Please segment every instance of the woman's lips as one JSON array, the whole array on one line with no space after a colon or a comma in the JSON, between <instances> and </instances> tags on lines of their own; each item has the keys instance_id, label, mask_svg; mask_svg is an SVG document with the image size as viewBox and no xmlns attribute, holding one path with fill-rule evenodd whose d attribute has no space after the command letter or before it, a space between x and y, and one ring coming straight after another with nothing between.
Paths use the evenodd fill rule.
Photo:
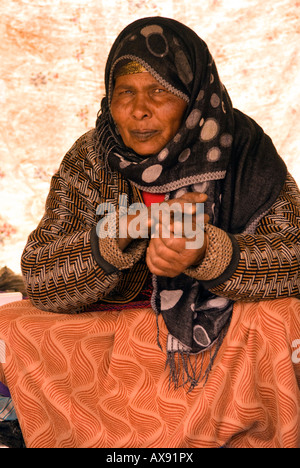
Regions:
<instances>
[{"instance_id":1,"label":"woman's lips","mask_svg":"<svg viewBox=\"0 0 300 468\"><path fill-rule=\"evenodd\" d=\"M137 140L142 142L150 139L158 133L158 131L156 130L132 130L131 132L130 130L131 135Z\"/></svg>"}]
</instances>

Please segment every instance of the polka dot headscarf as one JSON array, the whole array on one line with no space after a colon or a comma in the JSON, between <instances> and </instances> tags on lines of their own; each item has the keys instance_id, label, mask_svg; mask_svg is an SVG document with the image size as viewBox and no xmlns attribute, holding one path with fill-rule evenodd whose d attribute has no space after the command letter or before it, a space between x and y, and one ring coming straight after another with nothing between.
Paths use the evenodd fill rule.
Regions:
<instances>
[{"instance_id":1,"label":"polka dot headscarf","mask_svg":"<svg viewBox=\"0 0 300 468\"><path fill-rule=\"evenodd\" d=\"M233 109L227 93L219 78L215 64L205 43L190 29L174 20L158 17L153 17L136 21L123 30L115 42L108 57L105 76L106 88L106 97L103 101L102 112L107 118L110 137L107 153L107 162L110 168L120 172L138 187L149 192L173 192L184 187L189 187L210 180L219 180L224 177L230 156L233 139ZM188 103L186 114L180 130L159 154L154 155L145 160L124 146L112 120L109 110L114 84L114 78L117 70L125 64L132 61L137 62L153 75L164 87Z\"/></svg>"}]
</instances>

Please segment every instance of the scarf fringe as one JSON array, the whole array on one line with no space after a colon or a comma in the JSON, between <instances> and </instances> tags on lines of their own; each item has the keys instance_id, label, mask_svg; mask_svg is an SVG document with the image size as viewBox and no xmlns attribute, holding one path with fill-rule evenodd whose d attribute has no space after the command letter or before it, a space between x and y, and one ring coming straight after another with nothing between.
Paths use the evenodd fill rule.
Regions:
<instances>
[{"instance_id":1,"label":"scarf fringe","mask_svg":"<svg viewBox=\"0 0 300 468\"><path fill-rule=\"evenodd\" d=\"M229 325L220 333L220 334L211 347L205 351L209 351L210 354L209 359L209 363L205 369L203 369L204 362L204 350L197 354L181 349L173 349L167 351L166 368L170 367L169 382L169 388L173 382L175 390L181 387L186 388L188 385L187 393L191 392L196 387L203 382L203 387L206 385L209 375L225 336ZM199 357L201 360L200 369L198 369ZM192 362L191 356L195 357L194 362ZM214 344L215 346L214 352L212 352Z\"/></svg>"}]
</instances>

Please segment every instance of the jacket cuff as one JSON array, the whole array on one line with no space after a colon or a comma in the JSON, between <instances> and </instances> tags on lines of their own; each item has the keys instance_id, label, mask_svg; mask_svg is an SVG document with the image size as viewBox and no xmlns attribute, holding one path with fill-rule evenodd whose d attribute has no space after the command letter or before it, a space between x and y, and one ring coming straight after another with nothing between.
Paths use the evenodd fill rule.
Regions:
<instances>
[{"instance_id":1,"label":"jacket cuff","mask_svg":"<svg viewBox=\"0 0 300 468\"><path fill-rule=\"evenodd\" d=\"M105 260L101 255L99 247L99 239L97 233L96 226L92 229L91 234L91 247L94 259L100 268L107 274L112 274L118 272L118 269L114 266Z\"/></svg>"},{"instance_id":2,"label":"jacket cuff","mask_svg":"<svg viewBox=\"0 0 300 468\"><path fill-rule=\"evenodd\" d=\"M132 241L128 247L123 251L119 247L117 239L108 237L103 238L99 238L99 248L100 254L105 261L109 264L113 266L118 270L123 270L132 268L143 256L145 254L147 246L147 240L136 240Z\"/></svg>"},{"instance_id":3,"label":"jacket cuff","mask_svg":"<svg viewBox=\"0 0 300 468\"><path fill-rule=\"evenodd\" d=\"M94 228L93 235L97 237L97 249L94 245L96 256L94 255L97 262L107 273L111 273L132 268L143 256L145 254L148 242L148 239L140 240L133 240L123 252L119 247L118 241L119 235L119 225L114 217L111 221L107 216L107 222L99 225Z\"/></svg>"},{"instance_id":4,"label":"jacket cuff","mask_svg":"<svg viewBox=\"0 0 300 468\"><path fill-rule=\"evenodd\" d=\"M231 239L226 232L210 224L205 224L205 231L208 237L208 247L204 258L199 265L187 268L184 273L200 281L208 281L213 280L221 276L231 263L233 252L233 247Z\"/></svg>"}]
</instances>

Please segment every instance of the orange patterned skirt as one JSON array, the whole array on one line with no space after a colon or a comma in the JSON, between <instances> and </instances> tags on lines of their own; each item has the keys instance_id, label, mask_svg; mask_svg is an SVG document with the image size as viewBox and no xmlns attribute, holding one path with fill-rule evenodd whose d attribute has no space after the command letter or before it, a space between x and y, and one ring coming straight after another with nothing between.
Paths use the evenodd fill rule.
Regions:
<instances>
[{"instance_id":1,"label":"orange patterned skirt","mask_svg":"<svg viewBox=\"0 0 300 468\"><path fill-rule=\"evenodd\" d=\"M237 303L234 308L232 321L205 386L201 384L189 393L183 387L176 389L169 382L169 368L165 369L166 357L165 345L167 332L163 322L159 317L161 350L157 345L157 332L156 317L152 309L130 309L118 311L90 312L78 315L58 315L38 310L27 300L0 307L0 338L5 344L5 363L0 364L0 380L9 387L27 448L195 448L223 446L241 448L300 448L300 300L290 298L257 303ZM204 365L209 363L209 352L205 352Z\"/></svg>"}]
</instances>

